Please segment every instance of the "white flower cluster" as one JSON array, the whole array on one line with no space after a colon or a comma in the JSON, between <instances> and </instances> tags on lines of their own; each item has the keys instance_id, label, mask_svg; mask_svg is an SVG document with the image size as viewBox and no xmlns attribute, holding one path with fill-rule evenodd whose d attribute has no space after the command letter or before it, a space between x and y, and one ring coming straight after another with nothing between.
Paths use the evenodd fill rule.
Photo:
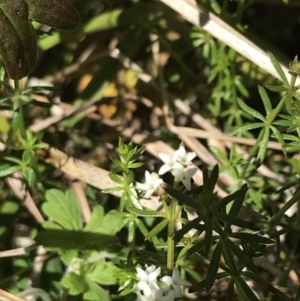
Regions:
<instances>
[{"instance_id":1,"label":"white flower cluster","mask_svg":"<svg viewBox=\"0 0 300 301\"><path fill-rule=\"evenodd\" d=\"M172 301L183 296L181 290L181 286L191 286L191 283L187 281L180 278L179 270L176 268L173 269L172 277L170 276L164 276L158 280L157 279L161 272L161 268L153 265L149 266L147 264L145 270L137 267L136 269L139 282L136 284L135 289L136 292L140 292L140 296L134 301Z\"/></svg>"},{"instance_id":2,"label":"white flower cluster","mask_svg":"<svg viewBox=\"0 0 300 301\"><path fill-rule=\"evenodd\" d=\"M186 151L183 145L180 145L179 149L175 151L173 155L169 156L164 154L159 154L160 157L165 164L161 167L159 171L159 175L162 175L169 171L170 171L177 181L181 181L183 183L187 190L191 190L191 180L192 176L196 173L197 169L191 162L196 156L196 152L186 152Z\"/></svg>"},{"instance_id":3,"label":"white flower cluster","mask_svg":"<svg viewBox=\"0 0 300 301\"><path fill-rule=\"evenodd\" d=\"M145 180L146 180L144 184L137 183L137 189L141 190L146 191L145 198L149 198L153 193L157 191L160 185L164 181L158 176L164 174L167 172L171 172L177 182L182 182L187 190L191 190L191 180L192 176L196 173L197 169L192 163L191 161L196 157L196 153L192 152L186 152L186 151L183 145L180 145L179 149L175 151L173 155L169 156L165 154L160 153L159 156L164 163L160 169L158 175L155 173L150 174L149 170L145 172Z\"/></svg>"}]
</instances>

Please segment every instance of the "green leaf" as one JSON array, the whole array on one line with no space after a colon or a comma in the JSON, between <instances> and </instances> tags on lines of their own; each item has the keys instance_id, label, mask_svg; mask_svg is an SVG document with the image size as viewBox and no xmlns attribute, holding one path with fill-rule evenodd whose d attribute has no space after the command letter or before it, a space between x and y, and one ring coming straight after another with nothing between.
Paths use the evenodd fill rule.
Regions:
<instances>
[{"instance_id":1,"label":"green leaf","mask_svg":"<svg viewBox=\"0 0 300 301\"><path fill-rule=\"evenodd\" d=\"M211 219L207 217L204 221L205 223L205 239L204 237L205 243L205 253L208 254L210 250L212 243L212 238L213 230L212 221Z\"/></svg>"},{"instance_id":2,"label":"green leaf","mask_svg":"<svg viewBox=\"0 0 300 301\"><path fill-rule=\"evenodd\" d=\"M206 226L198 224L200 223L202 219L201 217L198 217L190 221L186 224L182 226L182 229L177 230L175 235L175 239L176 241L179 240L187 233L192 229L195 228L195 229L199 229L199 226L202 227L202 233L205 229L205 227Z\"/></svg>"},{"instance_id":3,"label":"green leaf","mask_svg":"<svg viewBox=\"0 0 300 301\"><path fill-rule=\"evenodd\" d=\"M92 265L92 266L88 271L86 275L88 278L100 284L105 285L113 285L117 283L117 278L116 280L115 275L121 270L112 263L110 262L105 262L100 260Z\"/></svg>"},{"instance_id":4,"label":"green leaf","mask_svg":"<svg viewBox=\"0 0 300 301\"><path fill-rule=\"evenodd\" d=\"M230 248L235 256L240 260L240 262L244 264L244 266L253 271L256 272L256 267L252 261L246 256L240 248L229 239L226 239L225 243L227 244L228 248Z\"/></svg>"},{"instance_id":5,"label":"green leaf","mask_svg":"<svg viewBox=\"0 0 300 301\"><path fill-rule=\"evenodd\" d=\"M239 200L239 205L236 211L231 213L234 215L237 215L245 197L245 195L248 189L247 184L244 184L240 189L229 195L223 198L221 201L217 202L215 206L214 207L214 211L218 211L222 208L226 206L231 202L235 200ZM236 204L236 202L233 203ZM241 205L240 203L241 201Z\"/></svg>"},{"instance_id":6,"label":"green leaf","mask_svg":"<svg viewBox=\"0 0 300 301\"><path fill-rule=\"evenodd\" d=\"M123 227L126 220L124 215L120 215L118 211L113 210L109 212L104 216L102 224L103 224L102 227L101 231L99 233L110 235L114 235L119 231L120 231L122 227Z\"/></svg>"},{"instance_id":7,"label":"green leaf","mask_svg":"<svg viewBox=\"0 0 300 301\"><path fill-rule=\"evenodd\" d=\"M161 185L164 190L173 197L183 204L193 208L197 209L197 204L194 199L193 199L187 195L180 191L174 188L166 183L162 183Z\"/></svg>"},{"instance_id":8,"label":"green leaf","mask_svg":"<svg viewBox=\"0 0 300 301\"><path fill-rule=\"evenodd\" d=\"M34 69L37 57L37 47L36 34L32 25L28 17L28 8L26 4L23 0L16 0L12 1L0 1L0 38L1 42L0 47L0 54L2 57L9 77L13 79L20 79L26 76Z\"/></svg>"},{"instance_id":9,"label":"green leaf","mask_svg":"<svg viewBox=\"0 0 300 301\"><path fill-rule=\"evenodd\" d=\"M261 164L265 158L268 147L268 143L270 138L270 129L267 127L264 129L261 130L264 131L263 137L261 142L260 145L258 153L258 158Z\"/></svg>"},{"instance_id":10,"label":"green leaf","mask_svg":"<svg viewBox=\"0 0 300 301\"><path fill-rule=\"evenodd\" d=\"M82 226L81 209L77 198L75 193L71 190L67 190L65 194L61 191L56 189L51 189L46 192L46 197L47 201L42 207L45 214L51 218L65 229L70 230L82 230Z\"/></svg>"},{"instance_id":11,"label":"green leaf","mask_svg":"<svg viewBox=\"0 0 300 301\"><path fill-rule=\"evenodd\" d=\"M252 116L264 122L265 122L266 119L265 118L262 114L245 104L245 102L244 102L239 98L237 98L237 101L240 107L246 112Z\"/></svg>"},{"instance_id":12,"label":"green leaf","mask_svg":"<svg viewBox=\"0 0 300 301\"><path fill-rule=\"evenodd\" d=\"M88 286L85 281L84 277L75 273L71 272L65 275L62 280L62 285L70 291L68 292L72 295L76 295L80 294L84 292L88 289Z\"/></svg>"},{"instance_id":13,"label":"green leaf","mask_svg":"<svg viewBox=\"0 0 300 301\"><path fill-rule=\"evenodd\" d=\"M96 233L101 229L104 216L105 215L103 207L100 205L96 205L93 210L91 219L85 227L84 230L86 232L96 232Z\"/></svg>"},{"instance_id":14,"label":"green leaf","mask_svg":"<svg viewBox=\"0 0 300 301\"><path fill-rule=\"evenodd\" d=\"M113 187L107 188L101 191L104 193L111 194L115 192L123 191L124 189L124 187L119 186Z\"/></svg>"},{"instance_id":15,"label":"green leaf","mask_svg":"<svg viewBox=\"0 0 300 301\"><path fill-rule=\"evenodd\" d=\"M276 301L277 299L278 298L282 300L289 301L290 299L282 292L273 286L266 280L257 274L258 273L253 273L248 271L244 271L240 274L254 281L263 288L269 292L270 292L276 296ZM296 298L295 300L297 300Z\"/></svg>"},{"instance_id":16,"label":"green leaf","mask_svg":"<svg viewBox=\"0 0 300 301\"><path fill-rule=\"evenodd\" d=\"M253 123L246 125L239 128L231 132L231 135L235 135L243 132L248 131L255 129L260 128L264 126L264 123Z\"/></svg>"},{"instance_id":17,"label":"green leaf","mask_svg":"<svg viewBox=\"0 0 300 301\"><path fill-rule=\"evenodd\" d=\"M252 290L241 277L236 277L235 280L235 284L238 291L240 295L242 300L245 301L259 301L259 300L253 292Z\"/></svg>"},{"instance_id":18,"label":"green leaf","mask_svg":"<svg viewBox=\"0 0 300 301\"><path fill-rule=\"evenodd\" d=\"M0 177L5 177L9 175L13 174L13 173L18 171L21 170L22 167L20 166L9 166L9 164L4 164L0 166Z\"/></svg>"},{"instance_id":19,"label":"green leaf","mask_svg":"<svg viewBox=\"0 0 300 301\"><path fill-rule=\"evenodd\" d=\"M93 281L92 281L87 278L85 280L88 286L88 290L84 293L84 300L89 301L109 301L111 300L109 295L107 291L103 289L103 288Z\"/></svg>"},{"instance_id":20,"label":"green leaf","mask_svg":"<svg viewBox=\"0 0 300 301\"><path fill-rule=\"evenodd\" d=\"M226 301L230 301L234 300L234 278L231 278L228 285L226 296Z\"/></svg>"},{"instance_id":21,"label":"green leaf","mask_svg":"<svg viewBox=\"0 0 300 301\"><path fill-rule=\"evenodd\" d=\"M31 167L27 167L23 172L22 170L22 174L27 181L29 186L32 187L33 187L34 184L36 180L36 175L34 171Z\"/></svg>"},{"instance_id":22,"label":"green leaf","mask_svg":"<svg viewBox=\"0 0 300 301\"><path fill-rule=\"evenodd\" d=\"M258 88L259 93L263 102L265 110L267 114L270 114L272 110L272 107L271 102L266 91L263 87L259 85Z\"/></svg>"},{"instance_id":23,"label":"green leaf","mask_svg":"<svg viewBox=\"0 0 300 301\"><path fill-rule=\"evenodd\" d=\"M203 280L198 283L192 287L188 290L190 292L188 293L193 293L201 290L205 288L206 286L206 280L207 279ZM224 272L223 272L216 274L215 279L216 280L218 280L228 276L228 273Z\"/></svg>"},{"instance_id":24,"label":"green leaf","mask_svg":"<svg viewBox=\"0 0 300 301\"><path fill-rule=\"evenodd\" d=\"M124 184L124 182L122 178L114 173L109 173L109 176L111 180L118 184L123 186Z\"/></svg>"},{"instance_id":25,"label":"green leaf","mask_svg":"<svg viewBox=\"0 0 300 301\"><path fill-rule=\"evenodd\" d=\"M283 86L278 86L266 84L264 86L269 90L275 92L283 92L288 91L288 88L287 88Z\"/></svg>"},{"instance_id":26,"label":"green leaf","mask_svg":"<svg viewBox=\"0 0 300 301\"><path fill-rule=\"evenodd\" d=\"M203 169L204 181L204 185L206 189L212 193L214 192L215 186L217 184L219 173L219 166L217 165L215 165L211 173L210 178L208 177L206 177L206 171L205 173L206 167L204 171Z\"/></svg>"},{"instance_id":27,"label":"green leaf","mask_svg":"<svg viewBox=\"0 0 300 301\"><path fill-rule=\"evenodd\" d=\"M55 249L68 250L93 250L101 248L106 249L111 245L118 243L118 237L99 233L86 232L80 231L75 231L60 229L56 230L52 229L48 229L45 231L40 231L35 239L37 243L42 245L47 248Z\"/></svg>"},{"instance_id":28,"label":"green leaf","mask_svg":"<svg viewBox=\"0 0 300 301\"><path fill-rule=\"evenodd\" d=\"M218 212L214 214L217 218L224 222L228 223L231 225L235 225L242 228L253 230L259 230L258 226L251 221L249 220L242 219L232 215L228 215L224 213L220 213Z\"/></svg>"},{"instance_id":29,"label":"green leaf","mask_svg":"<svg viewBox=\"0 0 300 301\"><path fill-rule=\"evenodd\" d=\"M38 22L60 30L73 30L77 26L80 21L80 17L78 12L74 5L70 1L66 0L24 0L28 5L29 18Z\"/></svg>"},{"instance_id":30,"label":"green leaf","mask_svg":"<svg viewBox=\"0 0 300 301\"><path fill-rule=\"evenodd\" d=\"M168 225L169 221L168 219L164 219L159 223L152 229L151 230L146 236L145 238L147 239L151 239L152 237L156 235L160 232Z\"/></svg>"},{"instance_id":31,"label":"green leaf","mask_svg":"<svg viewBox=\"0 0 300 301\"><path fill-rule=\"evenodd\" d=\"M242 240L259 243L266 244L272 244L276 243L272 240L268 238L255 234L248 233L242 232L236 232L234 233L233 233L229 236L231 237Z\"/></svg>"},{"instance_id":32,"label":"green leaf","mask_svg":"<svg viewBox=\"0 0 300 301\"><path fill-rule=\"evenodd\" d=\"M143 210L135 208L136 207L127 207L127 209L128 211L133 213L137 215L137 216L148 217L165 217L165 213L164 212L148 210L143 209Z\"/></svg>"},{"instance_id":33,"label":"green leaf","mask_svg":"<svg viewBox=\"0 0 300 301\"><path fill-rule=\"evenodd\" d=\"M87 33L91 33L100 31L114 28L118 26L120 20L119 16L123 13L123 9L118 8L113 10L105 12L104 12L92 18L90 18L83 28L83 32Z\"/></svg>"},{"instance_id":34,"label":"green leaf","mask_svg":"<svg viewBox=\"0 0 300 301\"><path fill-rule=\"evenodd\" d=\"M206 281L206 292L209 292L215 281L217 273L219 267L222 250L223 246L223 242L221 241L219 241L216 246L211 258Z\"/></svg>"},{"instance_id":35,"label":"green leaf","mask_svg":"<svg viewBox=\"0 0 300 301\"><path fill-rule=\"evenodd\" d=\"M142 162L136 162L134 163L130 163L128 164L128 168L133 169L138 168L144 165L143 164Z\"/></svg>"},{"instance_id":36,"label":"green leaf","mask_svg":"<svg viewBox=\"0 0 300 301\"><path fill-rule=\"evenodd\" d=\"M270 51L269 54L269 55L271 62L280 78L282 81L284 85L284 86L289 87L289 84L285 74L280 64L275 57Z\"/></svg>"},{"instance_id":37,"label":"green leaf","mask_svg":"<svg viewBox=\"0 0 300 301\"><path fill-rule=\"evenodd\" d=\"M22 165L22 160L21 160L18 158L10 156L6 156L5 159L7 161L15 163L19 165Z\"/></svg>"},{"instance_id":38,"label":"green leaf","mask_svg":"<svg viewBox=\"0 0 300 301\"><path fill-rule=\"evenodd\" d=\"M124 225L125 219L125 215L115 214L115 211L111 211L105 215L104 214L104 210L102 206L99 205L94 208L92 215L92 218L88 224L86 226L84 230L86 232L98 233L100 234L115 235Z\"/></svg>"},{"instance_id":39,"label":"green leaf","mask_svg":"<svg viewBox=\"0 0 300 301\"><path fill-rule=\"evenodd\" d=\"M275 225L279 220L291 206L293 206L299 199L300 201L300 190L298 189L294 195L289 201L285 203L283 207L279 209L279 211L270 219L269 224L271 225Z\"/></svg>"},{"instance_id":40,"label":"green leaf","mask_svg":"<svg viewBox=\"0 0 300 301\"><path fill-rule=\"evenodd\" d=\"M270 127L270 128L272 131L274 135L278 141L283 147L285 144L283 137L283 136L279 130L273 126ZM283 148L282 148L285 155L286 157L287 153L286 155L286 150L284 146Z\"/></svg>"}]
</instances>

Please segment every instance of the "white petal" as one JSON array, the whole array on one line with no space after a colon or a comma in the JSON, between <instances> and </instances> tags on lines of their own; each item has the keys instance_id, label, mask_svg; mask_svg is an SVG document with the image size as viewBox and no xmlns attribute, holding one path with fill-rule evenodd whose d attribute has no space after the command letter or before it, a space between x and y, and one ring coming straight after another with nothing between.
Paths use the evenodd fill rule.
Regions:
<instances>
[{"instance_id":1,"label":"white petal","mask_svg":"<svg viewBox=\"0 0 300 301\"><path fill-rule=\"evenodd\" d=\"M187 190L191 190L191 182L190 178L188 179L186 179L182 180L182 182Z\"/></svg>"},{"instance_id":2,"label":"white petal","mask_svg":"<svg viewBox=\"0 0 300 301\"><path fill-rule=\"evenodd\" d=\"M194 152L190 152L186 154L186 161L190 162L196 157L196 153Z\"/></svg>"},{"instance_id":3,"label":"white petal","mask_svg":"<svg viewBox=\"0 0 300 301\"><path fill-rule=\"evenodd\" d=\"M181 298L183 295L181 289L181 287L179 285L175 285L173 286L174 290L174 298Z\"/></svg>"},{"instance_id":4,"label":"white petal","mask_svg":"<svg viewBox=\"0 0 300 301\"><path fill-rule=\"evenodd\" d=\"M148 183L152 182L153 179L149 171L145 171L145 177L146 183Z\"/></svg>"},{"instance_id":5,"label":"white petal","mask_svg":"<svg viewBox=\"0 0 300 301\"><path fill-rule=\"evenodd\" d=\"M149 185L148 184L136 183L136 188L140 190L145 190L146 192L149 188Z\"/></svg>"},{"instance_id":6,"label":"white petal","mask_svg":"<svg viewBox=\"0 0 300 301\"><path fill-rule=\"evenodd\" d=\"M170 289L170 288L173 284L173 278L169 276L165 276L161 278L161 282L162 281L164 285L164 289Z\"/></svg>"},{"instance_id":7,"label":"white petal","mask_svg":"<svg viewBox=\"0 0 300 301\"><path fill-rule=\"evenodd\" d=\"M143 279L147 279L147 275L148 276L146 272L140 268L138 266L136 269L138 278L142 280Z\"/></svg>"},{"instance_id":8,"label":"white petal","mask_svg":"<svg viewBox=\"0 0 300 301\"><path fill-rule=\"evenodd\" d=\"M176 150L173 154L172 158L174 159L172 160L176 162L180 157L181 155L181 150L180 149Z\"/></svg>"},{"instance_id":9,"label":"white petal","mask_svg":"<svg viewBox=\"0 0 300 301\"><path fill-rule=\"evenodd\" d=\"M197 169L196 167L191 167L193 168L186 169L184 172L184 178L189 179L196 173Z\"/></svg>"},{"instance_id":10,"label":"white petal","mask_svg":"<svg viewBox=\"0 0 300 301\"><path fill-rule=\"evenodd\" d=\"M184 173L183 169L174 169L172 170L172 174L176 179L178 181L182 181L184 177Z\"/></svg>"},{"instance_id":11,"label":"white petal","mask_svg":"<svg viewBox=\"0 0 300 301\"><path fill-rule=\"evenodd\" d=\"M167 164L168 164L172 161L171 160L170 156L167 155L162 153L159 153L159 156L162 161Z\"/></svg>"},{"instance_id":12,"label":"white petal","mask_svg":"<svg viewBox=\"0 0 300 301\"><path fill-rule=\"evenodd\" d=\"M158 267L157 269L152 272L149 276L149 280L151 281L156 280L156 278L160 275L161 271L161 267Z\"/></svg>"},{"instance_id":13,"label":"white petal","mask_svg":"<svg viewBox=\"0 0 300 301\"><path fill-rule=\"evenodd\" d=\"M162 175L171 170L171 167L169 165L165 164L163 165L162 165L158 173L160 174L158 175Z\"/></svg>"},{"instance_id":14,"label":"white petal","mask_svg":"<svg viewBox=\"0 0 300 301\"><path fill-rule=\"evenodd\" d=\"M172 169L180 169L184 170L184 168L182 164L178 162L175 162L172 167Z\"/></svg>"}]
</instances>

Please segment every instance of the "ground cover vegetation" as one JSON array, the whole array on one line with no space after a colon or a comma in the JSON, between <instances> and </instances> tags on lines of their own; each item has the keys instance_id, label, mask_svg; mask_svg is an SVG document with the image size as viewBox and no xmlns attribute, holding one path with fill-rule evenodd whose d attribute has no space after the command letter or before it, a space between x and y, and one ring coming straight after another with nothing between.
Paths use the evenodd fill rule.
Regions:
<instances>
[{"instance_id":1,"label":"ground cover vegetation","mask_svg":"<svg viewBox=\"0 0 300 301\"><path fill-rule=\"evenodd\" d=\"M196 2L184 0L89 0L16 0L0 2L0 237L0 300L150 301L197 300L276 300L300 301L300 185L300 120L299 76L300 72L299 22L300 4L295 0L242 0L234 1L200 0Z\"/></svg>"}]
</instances>

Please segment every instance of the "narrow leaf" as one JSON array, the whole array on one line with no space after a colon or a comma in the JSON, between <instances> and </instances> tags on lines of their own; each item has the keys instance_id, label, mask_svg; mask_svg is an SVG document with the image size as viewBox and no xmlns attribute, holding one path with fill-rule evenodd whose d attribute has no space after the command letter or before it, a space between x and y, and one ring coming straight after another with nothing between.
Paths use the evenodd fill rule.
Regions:
<instances>
[{"instance_id":1,"label":"narrow leaf","mask_svg":"<svg viewBox=\"0 0 300 301\"><path fill-rule=\"evenodd\" d=\"M189 293L193 293L201 290L205 288L206 286L206 280L207 279L203 280L198 283L191 288L189 289ZM218 280L228 276L228 273L224 272L223 272L216 274L215 279L216 280Z\"/></svg>"},{"instance_id":2,"label":"narrow leaf","mask_svg":"<svg viewBox=\"0 0 300 301\"><path fill-rule=\"evenodd\" d=\"M267 127L264 129L261 130L264 131L263 137L261 142L260 145L258 153L258 158L260 161L261 164L265 158L268 146L268 144L270 137L270 129Z\"/></svg>"},{"instance_id":3,"label":"narrow leaf","mask_svg":"<svg viewBox=\"0 0 300 301\"><path fill-rule=\"evenodd\" d=\"M259 301L259 300L253 292L252 290L241 277L237 277L235 283L235 284L240 295L242 300L245 301Z\"/></svg>"},{"instance_id":4,"label":"narrow leaf","mask_svg":"<svg viewBox=\"0 0 300 301\"><path fill-rule=\"evenodd\" d=\"M260 128L264 126L264 123L253 123L246 125L239 128L231 132L231 135L235 135L243 132L248 131L255 129Z\"/></svg>"},{"instance_id":5,"label":"narrow leaf","mask_svg":"<svg viewBox=\"0 0 300 301\"><path fill-rule=\"evenodd\" d=\"M265 117L260 113L247 105L245 104L247 103L243 102L240 98L237 98L237 101L240 107L246 112L252 116L258 119L259 119L264 122L265 121Z\"/></svg>"},{"instance_id":6,"label":"narrow leaf","mask_svg":"<svg viewBox=\"0 0 300 301\"><path fill-rule=\"evenodd\" d=\"M269 55L271 62L280 78L285 86L288 87L289 85L287 78L282 68L280 63L277 60L274 55L270 52L269 51Z\"/></svg>"},{"instance_id":7,"label":"narrow leaf","mask_svg":"<svg viewBox=\"0 0 300 301\"><path fill-rule=\"evenodd\" d=\"M217 211L218 211L222 208L226 206L231 202L237 199L241 199L240 198L243 200L248 189L247 184L244 184L239 190L225 197L215 205L214 210Z\"/></svg>"},{"instance_id":8,"label":"narrow leaf","mask_svg":"<svg viewBox=\"0 0 300 301\"><path fill-rule=\"evenodd\" d=\"M269 90L275 92L284 92L289 90L286 87L282 86L278 86L266 84L264 86Z\"/></svg>"},{"instance_id":9,"label":"narrow leaf","mask_svg":"<svg viewBox=\"0 0 300 301\"><path fill-rule=\"evenodd\" d=\"M257 230L259 230L259 227L251 221L249 220L245 220L232 215L228 215L223 213L215 213L214 215L219 219L223 221L224 222L228 223L231 225L235 225L239 227L256 231Z\"/></svg>"},{"instance_id":10,"label":"narrow leaf","mask_svg":"<svg viewBox=\"0 0 300 301\"><path fill-rule=\"evenodd\" d=\"M12 174L17 171L21 170L21 166L10 166L7 164L5 164L0 166L0 177L5 177Z\"/></svg>"},{"instance_id":11,"label":"narrow leaf","mask_svg":"<svg viewBox=\"0 0 300 301\"><path fill-rule=\"evenodd\" d=\"M228 238L225 242L232 251L235 256L239 259L241 263L243 263L245 267L246 267L254 272L256 272L256 267L252 261L246 256L240 248L229 239Z\"/></svg>"},{"instance_id":12,"label":"narrow leaf","mask_svg":"<svg viewBox=\"0 0 300 301\"><path fill-rule=\"evenodd\" d=\"M123 179L119 176L114 173L109 173L109 176L111 180L120 185L123 185L124 183Z\"/></svg>"},{"instance_id":13,"label":"narrow leaf","mask_svg":"<svg viewBox=\"0 0 300 301\"><path fill-rule=\"evenodd\" d=\"M258 88L259 93L263 102L265 110L267 114L270 114L272 110L272 107L271 102L268 95L266 91L263 87L259 85Z\"/></svg>"},{"instance_id":14,"label":"narrow leaf","mask_svg":"<svg viewBox=\"0 0 300 301\"><path fill-rule=\"evenodd\" d=\"M234 232L236 233L232 233L230 236L237 239L248 241L265 244L273 244L276 243L272 240L268 238L255 234L248 233L242 232Z\"/></svg>"},{"instance_id":15,"label":"narrow leaf","mask_svg":"<svg viewBox=\"0 0 300 301\"><path fill-rule=\"evenodd\" d=\"M276 300L278 300L277 298L279 298L282 300L289 301L290 299L282 292L273 286L266 280L260 276L256 273L254 273L247 271L243 271L241 274L246 277L253 280L254 281L263 288L268 291L275 295L276 297Z\"/></svg>"},{"instance_id":16,"label":"narrow leaf","mask_svg":"<svg viewBox=\"0 0 300 301\"><path fill-rule=\"evenodd\" d=\"M205 289L206 287L206 292L209 292L215 281L217 273L219 266L221 255L222 251L223 243L222 241L219 241L216 246L211 258L207 276Z\"/></svg>"},{"instance_id":17,"label":"narrow leaf","mask_svg":"<svg viewBox=\"0 0 300 301\"><path fill-rule=\"evenodd\" d=\"M148 210L143 210L133 207L127 207L127 209L128 211L133 213L137 215L137 216L150 217L164 217L165 215L165 213L164 212Z\"/></svg>"},{"instance_id":18,"label":"narrow leaf","mask_svg":"<svg viewBox=\"0 0 300 301\"><path fill-rule=\"evenodd\" d=\"M166 192L183 204L193 208L196 209L197 209L197 204L194 199L193 199L182 192L174 188L166 183L162 183L161 186Z\"/></svg>"},{"instance_id":19,"label":"narrow leaf","mask_svg":"<svg viewBox=\"0 0 300 301\"><path fill-rule=\"evenodd\" d=\"M169 221L168 219L165 219L163 220L158 224L149 232L145 238L147 239L151 239L152 237L156 235L160 232L168 225Z\"/></svg>"}]
</instances>

